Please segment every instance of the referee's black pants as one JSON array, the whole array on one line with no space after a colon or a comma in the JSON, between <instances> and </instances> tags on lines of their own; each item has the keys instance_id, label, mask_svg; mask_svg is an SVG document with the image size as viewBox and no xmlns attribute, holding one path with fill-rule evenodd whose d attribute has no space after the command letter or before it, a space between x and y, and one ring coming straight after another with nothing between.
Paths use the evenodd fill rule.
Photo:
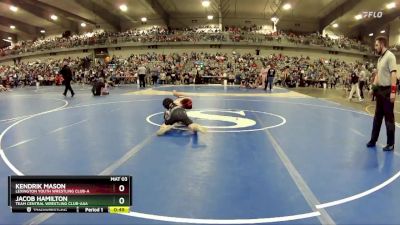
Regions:
<instances>
[{"instance_id":1,"label":"referee's black pants","mask_svg":"<svg viewBox=\"0 0 400 225\"><path fill-rule=\"evenodd\" d=\"M65 89L63 95L66 95L68 91L70 91L72 96L74 95L74 92L71 86L71 81L65 81Z\"/></svg>"},{"instance_id":2,"label":"referee's black pants","mask_svg":"<svg viewBox=\"0 0 400 225\"><path fill-rule=\"evenodd\" d=\"M386 131L387 135L387 145L394 145L395 141L394 136L395 138L395 131L394 108L394 103L390 102L391 86L380 86L376 92L376 108L374 117L373 126L371 137L371 142L376 143L378 139L380 131L383 118L385 118Z\"/></svg>"}]
</instances>

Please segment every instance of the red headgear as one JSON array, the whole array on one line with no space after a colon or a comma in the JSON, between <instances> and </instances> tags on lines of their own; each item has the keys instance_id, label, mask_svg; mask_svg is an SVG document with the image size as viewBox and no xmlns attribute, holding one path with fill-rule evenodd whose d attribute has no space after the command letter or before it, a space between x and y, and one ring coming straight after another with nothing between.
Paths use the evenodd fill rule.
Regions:
<instances>
[{"instance_id":1,"label":"red headgear","mask_svg":"<svg viewBox=\"0 0 400 225\"><path fill-rule=\"evenodd\" d=\"M192 100L188 98L184 98L181 102L183 108L186 109L192 109Z\"/></svg>"}]
</instances>

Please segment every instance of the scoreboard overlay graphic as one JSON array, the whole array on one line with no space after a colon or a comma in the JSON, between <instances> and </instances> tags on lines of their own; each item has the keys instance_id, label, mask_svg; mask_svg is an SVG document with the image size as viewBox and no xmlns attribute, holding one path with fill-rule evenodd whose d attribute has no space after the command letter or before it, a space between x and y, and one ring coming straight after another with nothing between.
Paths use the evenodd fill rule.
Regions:
<instances>
[{"instance_id":1,"label":"scoreboard overlay graphic","mask_svg":"<svg viewBox=\"0 0 400 225\"><path fill-rule=\"evenodd\" d=\"M132 176L9 176L8 181L8 205L14 213L47 213L51 212L74 213L128 213L129 209L132 204Z\"/></svg>"}]
</instances>

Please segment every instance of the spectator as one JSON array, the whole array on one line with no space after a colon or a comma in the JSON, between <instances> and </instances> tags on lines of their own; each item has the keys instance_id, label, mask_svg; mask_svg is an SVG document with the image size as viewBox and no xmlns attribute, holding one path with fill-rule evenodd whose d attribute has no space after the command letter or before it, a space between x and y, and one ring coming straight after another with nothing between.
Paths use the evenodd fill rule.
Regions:
<instances>
[{"instance_id":1,"label":"spectator","mask_svg":"<svg viewBox=\"0 0 400 225\"><path fill-rule=\"evenodd\" d=\"M0 85L0 92L4 92L9 90L1 84Z\"/></svg>"},{"instance_id":2,"label":"spectator","mask_svg":"<svg viewBox=\"0 0 400 225\"><path fill-rule=\"evenodd\" d=\"M359 77L357 75L357 71L356 69L351 73L350 77L351 89L348 99L350 102L353 96L354 92L356 92L359 99L359 101L363 101L363 100L360 95L359 84Z\"/></svg>"},{"instance_id":3,"label":"spectator","mask_svg":"<svg viewBox=\"0 0 400 225\"><path fill-rule=\"evenodd\" d=\"M366 80L366 75L365 68L363 65L362 68L359 74L360 80L359 78L359 83L360 95L363 100L364 98L363 90Z\"/></svg>"},{"instance_id":4,"label":"spectator","mask_svg":"<svg viewBox=\"0 0 400 225\"><path fill-rule=\"evenodd\" d=\"M270 68L267 73L267 77L266 77L264 90L266 91L267 90L267 86L269 85L269 89L271 93L272 92L272 88L276 72L275 67L273 64L269 66L271 67Z\"/></svg>"},{"instance_id":5,"label":"spectator","mask_svg":"<svg viewBox=\"0 0 400 225\"><path fill-rule=\"evenodd\" d=\"M146 70L147 70L145 66L142 63L138 68L137 72L139 77L139 81L140 87L146 88L145 87L145 82Z\"/></svg>"}]
</instances>

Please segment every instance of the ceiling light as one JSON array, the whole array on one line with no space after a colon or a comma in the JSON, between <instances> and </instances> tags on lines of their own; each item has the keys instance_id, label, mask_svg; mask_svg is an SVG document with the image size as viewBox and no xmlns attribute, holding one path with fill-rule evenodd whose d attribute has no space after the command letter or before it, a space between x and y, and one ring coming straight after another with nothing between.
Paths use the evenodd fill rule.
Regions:
<instances>
[{"instance_id":1,"label":"ceiling light","mask_svg":"<svg viewBox=\"0 0 400 225\"><path fill-rule=\"evenodd\" d=\"M81 25L81 27L86 27L86 23L82 22Z\"/></svg>"},{"instance_id":2,"label":"ceiling light","mask_svg":"<svg viewBox=\"0 0 400 225\"><path fill-rule=\"evenodd\" d=\"M291 4L289 3L285 3L287 4L283 5L283 9L286 10L292 9L291 8Z\"/></svg>"},{"instance_id":3,"label":"ceiling light","mask_svg":"<svg viewBox=\"0 0 400 225\"><path fill-rule=\"evenodd\" d=\"M336 23L332 25L335 29L336 28L338 27L338 24Z\"/></svg>"},{"instance_id":4,"label":"ceiling light","mask_svg":"<svg viewBox=\"0 0 400 225\"><path fill-rule=\"evenodd\" d=\"M386 7L387 9L391 9L396 7L396 3L394 2L387 4Z\"/></svg>"},{"instance_id":5,"label":"ceiling light","mask_svg":"<svg viewBox=\"0 0 400 225\"><path fill-rule=\"evenodd\" d=\"M52 14L50 18L53 20L57 20L59 18L57 16L53 14L53 16Z\"/></svg>"},{"instance_id":6,"label":"ceiling light","mask_svg":"<svg viewBox=\"0 0 400 225\"><path fill-rule=\"evenodd\" d=\"M12 5L11 5L9 9L14 12L18 11L18 8Z\"/></svg>"},{"instance_id":7,"label":"ceiling light","mask_svg":"<svg viewBox=\"0 0 400 225\"><path fill-rule=\"evenodd\" d=\"M126 12L128 9L127 5L123 4L119 6L120 10L124 12Z\"/></svg>"},{"instance_id":8,"label":"ceiling light","mask_svg":"<svg viewBox=\"0 0 400 225\"><path fill-rule=\"evenodd\" d=\"M272 22L276 23L279 19L277 17L273 16L271 19Z\"/></svg>"},{"instance_id":9,"label":"ceiling light","mask_svg":"<svg viewBox=\"0 0 400 225\"><path fill-rule=\"evenodd\" d=\"M146 17L142 17L141 20L143 22L147 22L147 18Z\"/></svg>"},{"instance_id":10,"label":"ceiling light","mask_svg":"<svg viewBox=\"0 0 400 225\"><path fill-rule=\"evenodd\" d=\"M205 7L209 7L211 3L210 2L209 0L203 0L202 2L202 6Z\"/></svg>"},{"instance_id":11,"label":"ceiling light","mask_svg":"<svg viewBox=\"0 0 400 225\"><path fill-rule=\"evenodd\" d=\"M11 30L12 29L13 29L17 28L13 25L10 25Z\"/></svg>"},{"instance_id":12,"label":"ceiling light","mask_svg":"<svg viewBox=\"0 0 400 225\"><path fill-rule=\"evenodd\" d=\"M362 19L362 15L360 14L356 15L354 18L357 20L358 20Z\"/></svg>"},{"instance_id":13,"label":"ceiling light","mask_svg":"<svg viewBox=\"0 0 400 225\"><path fill-rule=\"evenodd\" d=\"M45 33L45 30L42 30L39 32L44 33Z\"/></svg>"},{"instance_id":14,"label":"ceiling light","mask_svg":"<svg viewBox=\"0 0 400 225\"><path fill-rule=\"evenodd\" d=\"M12 40L12 37L8 37L8 40Z\"/></svg>"},{"instance_id":15,"label":"ceiling light","mask_svg":"<svg viewBox=\"0 0 400 225\"><path fill-rule=\"evenodd\" d=\"M382 34L385 33L385 30L383 30L379 32Z\"/></svg>"},{"instance_id":16,"label":"ceiling light","mask_svg":"<svg viewBox=\"0 0 400 225\"><path fill-rule=\"evenodd\" d=\"M208 15L207 18L208 20L212 20L213 19L213 15Z\"/></svg>"},{"instance_id":17,"label":"ceiling light","mask_svg":"<svg viewBox=\"0 0 400 225\"><path fill-rule=\"evenodd\" d=\"M370 33L369 35L370 37L373 36L373 33Z\"/></svg>"}]
</instances>

